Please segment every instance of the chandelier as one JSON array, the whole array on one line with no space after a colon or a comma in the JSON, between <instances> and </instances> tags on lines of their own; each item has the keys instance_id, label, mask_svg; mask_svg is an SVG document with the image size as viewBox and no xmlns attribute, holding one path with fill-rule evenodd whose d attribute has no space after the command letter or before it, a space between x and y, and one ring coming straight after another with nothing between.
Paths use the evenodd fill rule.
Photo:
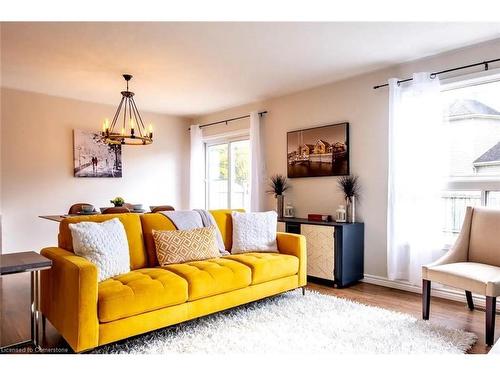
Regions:
<instances>
[{"instance_id":1,"label":"chandelier","mask_svg":"<svg viewBox=\"0 0 500 375\"><path fill-rule=\"evenodd\" d=\"M147 131L142 119L134 99L134 93L129 90L129 82L133 76L129 74L123 74L126 84L126 91L121 92L122 97L110 126L109 119L105 120L102 127L102 135L106 144L137 145L145 145L153 143L153 132L151 123Z\"/></svg>"}]
</instances>

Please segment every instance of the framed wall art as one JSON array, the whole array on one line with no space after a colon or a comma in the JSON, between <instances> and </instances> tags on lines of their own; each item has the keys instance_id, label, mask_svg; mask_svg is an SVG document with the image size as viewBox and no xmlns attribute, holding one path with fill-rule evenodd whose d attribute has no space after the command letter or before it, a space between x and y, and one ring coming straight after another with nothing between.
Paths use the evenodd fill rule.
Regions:
<instances>
[{"instance_id":1,"label":"framed wall art","mask_svg":"<svg viewBox=\"0 0 500 375\"><path fill-rule=\"evenodd\" d=\"M341 123L293 131L287 133L287 174L289 178L349 175L349 123L345 122Z\"/></svg>"},{"instance_id":2,"label":"framed wall art","mask_svg":"<svg viewBox=\"0 0 500 375\"><path fill-rule=\"evenodd\" d=\"M74 177L95 177L118 178L122 177L122 168L121 145L112 145L105 143L101 134L96 132L74 129Z\"/></svg>"}]
</instances>

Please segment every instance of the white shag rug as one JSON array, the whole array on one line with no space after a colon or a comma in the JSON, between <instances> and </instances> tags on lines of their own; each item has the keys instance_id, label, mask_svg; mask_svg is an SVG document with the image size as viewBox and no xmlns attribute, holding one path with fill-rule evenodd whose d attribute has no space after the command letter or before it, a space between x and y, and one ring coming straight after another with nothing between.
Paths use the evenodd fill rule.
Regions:
<instances>
[{"instance_id":1,"label":"white shag rug","mask_svg":"<svg viewBox=\"0 0 500 375\"><path fill-rule=\"evenodd\" d=\"M297 290L222 312L149 333L95 349L92 353L127 354L168 354L193 353L216 354L292 354L296 353L325 354L420 354L424 353L439 354L457 354L464 353L478 340L475 334L461 330L447 328L423 321L412 316L362 304L344 299L309 291L304 296Z\"/></svg>"}]
</instances>

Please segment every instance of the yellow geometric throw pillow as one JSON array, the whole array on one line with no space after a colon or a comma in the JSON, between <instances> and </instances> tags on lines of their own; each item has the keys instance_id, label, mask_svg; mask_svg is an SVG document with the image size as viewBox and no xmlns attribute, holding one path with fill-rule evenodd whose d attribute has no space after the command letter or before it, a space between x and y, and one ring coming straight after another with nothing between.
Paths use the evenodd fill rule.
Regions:
<instances>
[{"instance_id":1,"label":"yellow geometric throw pillow","mask_svg":"<svg viewBox=\"0 0 500 375\"><path fill-rule=\"evenodd\" d=\"M191 261L202 260L219 257L220 253L217 246L216 239L216 228L212 226L210 227L198 228L190 230L173 230L159 231L153 230L153 235L158 261L161 267L170 264L181 263Z\"/></svg>"}]
</instances>

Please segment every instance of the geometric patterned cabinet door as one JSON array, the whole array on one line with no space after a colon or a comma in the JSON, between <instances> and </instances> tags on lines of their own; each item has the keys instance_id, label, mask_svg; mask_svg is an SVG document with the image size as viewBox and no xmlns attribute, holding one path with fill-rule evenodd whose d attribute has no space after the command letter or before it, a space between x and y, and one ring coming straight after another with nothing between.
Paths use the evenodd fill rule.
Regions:
<instances>
[{"instance_id":1,"label":"geometric patterned cabinet door","mask_svg":"<svg viewBox=\"0 0 500 375\"><path fill-rule=\"evenodd\" d=\"M285 224L285 230L289 233L301 234L306 237L307 259L307 273L309 281L322 282L328 285L334 285L338 287L346 287L364 278L364 223L315 222L304 218L279 218L280 222Z\"/></svg>"},{"instance_id":2,"label":"geometric patterned cabinet door","mask_svg":"<svg viewBox=\"0 0 500 375\"><path fill-rule=\"evenodd\" d=\"M330 226L313 225L303 224L301 227L301 234L306 237L307 251L307 275L329 280L334 280L334 227Z\"/></svg>"},{"instance_id":3,"label":"geometric patterned cabinet door","mask_svg":"<svg viewBox=\"0 0 500 375\"><path fill-rule=\"evenodd\" d=\"M277 232L286 232L286 226L284 222L278 222L277 225Z\"/></svg>"}]
</instances>

